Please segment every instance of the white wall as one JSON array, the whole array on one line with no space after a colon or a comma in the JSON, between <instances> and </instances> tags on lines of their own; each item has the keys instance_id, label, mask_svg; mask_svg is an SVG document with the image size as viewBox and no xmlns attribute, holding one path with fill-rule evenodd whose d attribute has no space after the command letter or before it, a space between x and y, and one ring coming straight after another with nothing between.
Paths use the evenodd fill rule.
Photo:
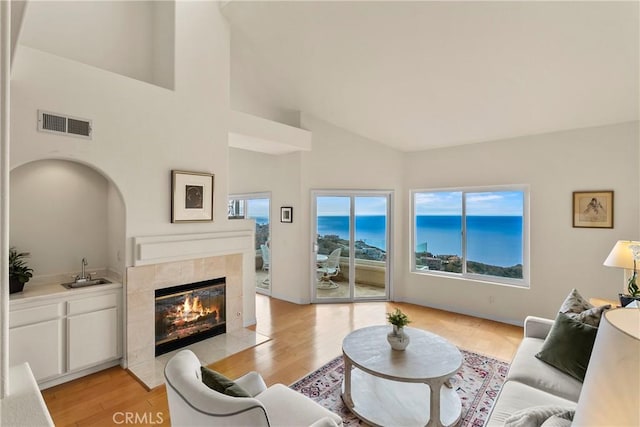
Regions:
<instances>
[{"instance_id":1,"label":"white wall","mask_svg":"<svg viewBox=\"0 0 640 427\"><path fill-rule=\"evenodd\" d=\"M174 89L174 68L175 54L174 49L175 33L174 29L175 13L175 4L171 1L154 1L152 7L152 46L151 83L170 89Z\"/></svg>"},{"instance_id":2,"label":"white wall","mask_svg":"<svg viewBox=\"0 0 640 427\"><path fill-rule=\"evenodd\" d=\"M113 274L122 278L125 276L126 258L126 239L122 238L126 235L126 215L124 202L120 193L110 181L109 184L107 194L107 268Z\"/></svg>"},{"instance_id":3,"label":"white wall","mask_svg":"<svg viewBox=\"0 0 640 427\"><path fill-rule=\"evenodd\" d=\"M33 1L29 3L21 41L24 45L140 80L172 88L173 46L173 29L172 2L135 1L127 2L100 1L96 2L70 1Z\"/></svg>"},{"instance_id":4,"label":"white wall","mask_svg":"<svg viewBox=\"0 0 640 427\"><path fill-rule=\"evenodd\" d=\"M276 185L278 172L278 156L234 148L229 148L229 194L240 194L272 191Z\"/></svg>"},{"instance_id":5,"label":"white wall","mask_svg":"<svg viewBox=\"0 0 640 427\"><path fill-rule=\"evenodd\" d=\"M638 126L636 122L618 125L569 131L406 154L404 159L405 187L402 203L408 209L410 189L437 188L509 184L528 184L530 188L530 246L531 284L530 289L494 285L471 281L415 274L408 271L408 259L403 264L403 278L398 296L402 300L510 322L520 322L529 314L554 318L557 310L566 295L575 286L584 296L615 299L623 284L623 272L617 269L604 267L602 263L618 239L639 239L639 207ZM585 229L572 227L572 192L583 190L614 190L614 229ZM403 227L404 242L408 252L409 221Z\"/></svg>"},{"instance_id":6,"label":"white wall","mask_svg":"<svg viewBox=\"0 0 640 427\"><path fill-rule=\"evenodd\" d=\"M277 185L280 190L277 197L273 197L272 210L275 220L272 230L272 271L272 296L293 302L304 304L310 302L310 293L311 283L309 277L310 241L308 237L309 233L309 218L308 207L305 203L304 194L306 190L303 184L305 171L303 165L301 153L291 153L279 156L277 165L279 172L276 176ZM280 223L280 209L284 206L293 207L293 223ZM313 147L317 147L314 137Z\"/></svg>"},{"instance_id":7,"label":"white wall","mask_svg":"<svg viewBox=\"0 0 640 427\"><path fill-rule=\"evenodd\" d=\"M231 28L231 79L230 84L231 96L231 110L250 113L260 117L296 127L300 127L300 116L299 111L295 111L274 105L271 101L275 89L267 86L267 80L262 77L265 73L277 73L277 70L261 68L258 73L254 68L248 68L241 65L252 62L244 58L250 58L264 54L252 48L252 43L241 40L244 36L241 31Z\"/></svg>"},{"instance_id":8,"label":"white wall","mask_svg":"<svg viewBox=\"0 0 640 427\"><path fill-rule=\"evenodd\" d=\"M73 162L54 160L48 160L30 163L13 170L11 174L10 205L11 226L10 231L10 245L16 246L18 250L32 253L28 263L34 270L34 276L57 275L64 273L76 273L80 271L82 258L87 257L90 269L106 268L108 264L107 255L108 182L105 178L88 167Z\"/></svg>"}]
</instances>

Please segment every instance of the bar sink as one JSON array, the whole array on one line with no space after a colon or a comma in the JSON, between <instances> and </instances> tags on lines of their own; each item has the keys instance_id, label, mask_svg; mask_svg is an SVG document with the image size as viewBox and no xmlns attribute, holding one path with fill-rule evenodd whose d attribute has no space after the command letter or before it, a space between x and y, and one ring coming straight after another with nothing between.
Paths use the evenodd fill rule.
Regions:
<instances>
[{"instance_id":1,"label":"bar sink","mask_svg":"<svg viewBox=\"0 0 640 427\"><path fill-rule=\"evenodd\" d=\"M79 280L72 282L62 284L65 288L70 289L91 286L113 283L107 279L101 278L94 278L96 279L91 279Z\"/></svg>"}]
</instances>

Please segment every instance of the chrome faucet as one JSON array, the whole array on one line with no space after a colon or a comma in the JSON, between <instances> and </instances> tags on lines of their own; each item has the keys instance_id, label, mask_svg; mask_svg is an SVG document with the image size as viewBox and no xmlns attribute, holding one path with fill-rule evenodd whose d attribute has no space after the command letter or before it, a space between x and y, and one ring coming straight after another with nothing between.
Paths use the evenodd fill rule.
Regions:
<instances>
[{"instance_id":1,"label":"chrome faucet","mask_svg":"<svg viewBox=\"0 0 640 427\"><path fill-rule=\"evenodd\" d=\"M81 282L89 280L91 280L91 276L90 274L86 275L85 272L85 268L88 264L87 260L83 256L81 263L81 275L77 276L75 280L77 282Z\"/></svg>"}]
</instances>

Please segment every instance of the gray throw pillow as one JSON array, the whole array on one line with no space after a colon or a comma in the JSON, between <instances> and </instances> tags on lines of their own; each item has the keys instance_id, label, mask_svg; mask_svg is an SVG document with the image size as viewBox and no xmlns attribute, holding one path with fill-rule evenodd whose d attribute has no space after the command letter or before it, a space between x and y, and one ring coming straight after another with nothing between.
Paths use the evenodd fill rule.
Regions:
<instances>
[{"instance_id":1,"label":"gray throw pillow","mask_svg":"<svg viewBox=\"0 0 640 427\"><path fill-rule=\"evenodd\" d=\"M593 305L580 295L580 293L574 288L565 299L560 308L559 312L563 313L583 323L596 327L598 327L603 313L606 310L611 308L610 304L597 307Z\"/></svg>"},{"instance_id":2,"label":"gray throw pillow","mask_svg":"<svg viewBox=\"0 0 640 427\"><path fill-rule=\"evenodd\" d=\"M209 368L202 366L201 369L201 374L203 383L215 391L234 397L252 397L247 391L233 381L221 374Z\"/></svg>"},{"instance_id":3,"label":"gray throw pillow","mask_svg":"<svg viewBox=\"0 0 640 427\"><path fill-rule=\"evenodd\" d=\"M541 351L534 356L565 373L583 382L596 336L598 328L586 324L572 318L562 313L558 313L555 321L548 335L543 344Z\"/></svg>"},{"instance_id":4,"label":"gray throw pillow","mask_svg":"<svg viewBox=\"0 0 640 427\"><path fill-rule=\"evenodd\" d=\"M560 312L565 313L571 312L572 313L579 313L592 308L595 307L585 299L577 290L578 289L573 288L567 296L563 302L559 310Z\"/></svg>"},{"instance_id":5,"label":"gray throw pillow","mask_svg":"<svg viewBox=\"0 0 640 427\"><path fill-rule=\"evenodd\" d=\"M603 313L607 310L611 308L611 305L603 305L605 306L594 307L590 309L584 311L580 313L574 313L570 312L564 314L574 319L591 326L598 327Z\"/></svg>"}]
</instances>

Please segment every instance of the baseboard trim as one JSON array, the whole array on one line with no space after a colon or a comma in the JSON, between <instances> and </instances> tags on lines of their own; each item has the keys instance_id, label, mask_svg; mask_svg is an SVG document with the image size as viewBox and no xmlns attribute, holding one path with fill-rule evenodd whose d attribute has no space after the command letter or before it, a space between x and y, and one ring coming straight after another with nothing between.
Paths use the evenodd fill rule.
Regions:
<instances>
[{"instance_id":1,"label":"baseboard trim","mask_svg":"<svg viewBox=\"0 0 640 427\"><path fill-rule=\"evenodd\" d=\"M67 382L95 373L114 366L121 365L121 358L103 363L95 366L71 373L65 374L55 378L48 380L40 382L38 384L39 389L42 390Z\"/></svg>"}]
</instances>

